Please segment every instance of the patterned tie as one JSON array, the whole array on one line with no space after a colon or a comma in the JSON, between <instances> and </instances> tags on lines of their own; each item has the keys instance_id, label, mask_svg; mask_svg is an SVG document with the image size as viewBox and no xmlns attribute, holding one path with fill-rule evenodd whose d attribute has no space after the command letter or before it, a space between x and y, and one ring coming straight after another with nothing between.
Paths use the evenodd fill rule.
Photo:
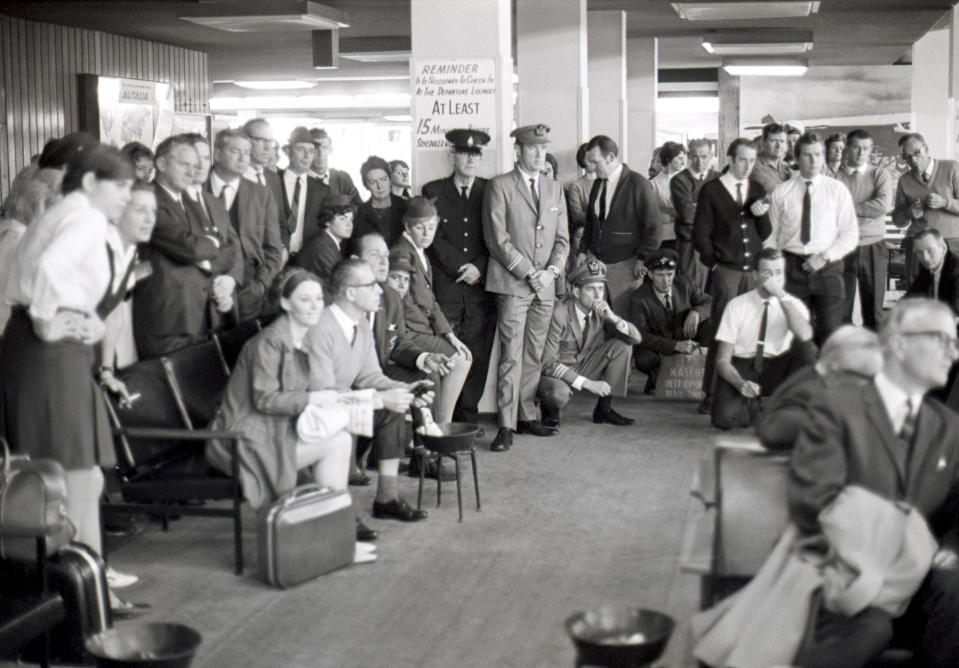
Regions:
<instances>
[{"instance_id":1,"label":"patterned tie","mask_svg":"<svg viewBox=\"0 0 959 668\"><path fill-rule=\"evenodd\" d=\"M742 183L736 183L736 200L739 208L742 208L744 203L742 191Z\"/></svg>"},{"instance_id":2,"label":"patterned tie","mask_svg":"<svg viewBox=\"0 0 959 668\"><path fill-rule=\"evenodd\" d=\"M902 441L911 447L916 432L917 416L918 411L915 411L911 397L906 403L907 412L901 428L899 432L899 436Z\"/></svg>"},{"instance_id":3,"label":"patterned tie","mask_svg":"<svg viewBox=\"0 0 959 668\"><path fill-rule=\"evenodd\" d=\"M753 359L752 368L758 374L762 368L768 320L769 302L767 299L764 304L763 314L761 320L755 355Z\"/></svg>"},{"instance_id":4,"label":"patterned tie","mask_svg":"<svg viewBox=\"0 0 959 668\"><path fill-rule=\"evenodd\" d=\"M538 214L540 207L540 200L537 192L536 185L536 177L530 177L529 181L532 198L535 208Z\"/></svg>"},{"instance_id":5,"label":"patterned tie","mask_svg":"<svg viewBox=\"0 0 959 668\"><path fill-rule=\"evenodd\" d=\"M800 236L800 240L803 245L808 244L811 239L811 196L810 189L812 185L812 181L805 181L806 188L803 199L801 225Z\"/></svg>"}]
</instances>

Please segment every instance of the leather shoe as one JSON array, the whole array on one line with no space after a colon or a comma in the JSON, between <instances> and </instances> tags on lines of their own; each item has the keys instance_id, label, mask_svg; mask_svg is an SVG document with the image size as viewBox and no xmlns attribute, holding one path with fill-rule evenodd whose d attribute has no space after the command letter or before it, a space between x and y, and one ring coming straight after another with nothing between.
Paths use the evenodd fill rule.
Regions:
<instances>
[{"instance_id":1,"label":"leather shoe","mask_svg":"<svg viewBox=\"0 0 959 668\"><path fill-rule=\"evenodd\" d=\"M358 518L356 520L356 537L357 541L366 542L374 541L378 536L378 531L371 528L364 523Z\"/></svg>"},{"instance_id":2,"label":"leather shoe","mask_svg":"<svg viewBox=\"0 0 959 668\"><path fill-rule=\"evenodd\" d=\"M711 413L712 397L711 395L706 395L698 406L697 408L697 412L702 415L708 415Z\"/></svg>"},{"instance_id":3,"label":"leather shoe","mask_svg":"<svg viewBox=\"0 0 959 668\"><path fill-rule=\"evenodd\" d=\"M656 379L653 375L649 375L646 381L643 392L647 395L653 395L655 392L656 383Z\"/></svg>"},{"instance_id":4,"label":"leather shoe","mask_svg":"<svg viewBox=\"0 0 959 668\"><path fill-rule=\"evenodd\" d=\"M556 435L558 430L556 428L544 426L540 421L519 421L517 424L517 434L529 434L541 437L548 437Z\"/></svg>"},{"instance_id":5,"label":"leather shoe","mask_svg":"<svg viewBox=\"0 0 959 668\"><path fill-rule=\"evenodd\" d=\"M503 452L508 450L512 447L513 441L513 431L506 427L501 427L491 443L490 448L491 452Z\"/></svg>"},{"instance_id":6,"label":"leather shoe","mask_svg":"<svg viewBox=\"0 0 959 668\"><path fill-rule=\"evenodd\" d=\"M136 618L148 613L152 610L152 605L145 603L133 603L114 596L111 607L111 616L114 621L121 621Z\"/></svg>"},{"instance_id":7,"label":"leather shoe","mask_svg":"<svg viewBox=\"0 0 959 668\"><path fill-rule=\"evenodd\" d=\"M560 410L557 408L549 408L544 405L541 408L542 417L541 422L544 427L558 429L560 425Z\"/></svg>"},{"instance_id":8,"label":"leather shoe","mask_svg":"<svg viewBox=\"0 0 959 668\"><path fill-rule=\"evenodd\" d=\"M607 423L617 426L627 426L635 424L635 420L624 416L620 414L611 408L600 409L596 408L593 414L593 422L597 424Z\"/></svg>"},{"instance_id":9,"label":"leather shoe","mask_svg":"<svg viewBox=\"0 0 959 668\"><path fill-rule=\"evenodd\" d=\"M358 469L350 473L348 483L351 486L369 486L371 482L370 476L361 470Z\"/></svg>"},{"instance_id":10,"label":"leather shoe","mask_svg":"<svg viewBox=\"0 0 959 668\"><path fill-rule=\"evenodd\" d=\"M419 521L426 518L428 514L425 510L416 509L411 506L404 500L399 498L386 502L373 501L372 513L373 517L380 519L394 519L406 522L412 522Z\"/></svg>"}]
</instances>

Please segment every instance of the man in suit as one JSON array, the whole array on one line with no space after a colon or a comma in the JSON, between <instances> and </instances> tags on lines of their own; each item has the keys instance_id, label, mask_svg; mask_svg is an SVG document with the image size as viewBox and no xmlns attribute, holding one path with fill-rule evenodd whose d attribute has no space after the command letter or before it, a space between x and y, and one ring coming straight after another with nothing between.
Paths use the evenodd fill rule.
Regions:
<instances>
[{"instance_id":1,"label":"man in suit","mask_svg":"<svg viewBox=\"0 0 959 668\"><path fill-rule=\"evenodd\" d=\"M310 133L316 146L316 150L309 174L329 187L331 194L344 195L349 197L354 206L360 206L362 200L350 176L347 172L330 167L329 159L333 149L330 135L322 128L311 128Z\"/></svg>"},{"instance_id":2,"label":"man in suit","mask_svg":"<svg viewBox=\"0 0 959 668\"><path fill-rule=\"evenodd\" d=\"M230 276L228 283L235 283L242 270L242 255L238 241L220 201L203 192L203 210L185 194L192 186L199 159L190 139L180 134L164 140L157 148L155 191L157 199L157 219L150 242L143 248L143 259L151 264L152 274L137 285L134 295L134 331L138 352L143 358L156 357L203 340L209 331L219 326L221 314L232 310L232 284L229 295L217 282L220 277Z\"/></svg>"},{"instance_id":3,"label":"man in suit","mask_svg":"<svg viewBox=\"0 0 959 668\"><path fill-rule=\"evenodd\" d=\"M700 290L705 290L709 271L699 258L692 239L696 207L701 186L707 181L719 176L718 172L709 168L712 157L712 146L707 139L693 139L689 141L688 154L689 166L670 179L670 193L676 216L675 220L676 248L679 258L679 273L689 277Z\"/></svg>"},{"instance_id":4,"label":"man in suit","mask_svg":"<svg viewBox=\"0 0 959 668\"><path fill-rule=\"evenodd\" d=\"M885 240L885 215L893 208L895 193L895 179L887 170L871 165L870 157L873 146L873 137L865 129L857 129L848 133L846 151L846 163L838 168L837 178L846 185L853 197L859 228L859 239L857 249L845 257L843 274L845 294L843 320L851 324L857 283L864 326L876 330L882 316L889 261L889 252Z\"/></svg>"},{"instance_id":5,"label":"man in suit","mask_svg":"<svg viewBox=\"0 0 959 668\"><path fill-rule=\"evenodd\" d=\"M276 172L270 168L273 159L276 142L272 128L267 120L262 118L255 118L245 123L242 130L251 139L251 147L250 164L243 177L260 185L268 187L274 193L280 192L279 178Z\"/></svg>"},{"instance_id":6,"label":"man in suit","mask_svg":"<svg viewBox=\"0 0 959 668\"><path fill-rule=\"evenodd\" d=\"M700 345L707 345L711 326L710 319L711 300L689 275L676 275L679 258L676 252L668 249L660 249L647 257L646 266L648 279L630 295L630 319L642 336L642 340L634 350L636 368L648 376L644 391L650 395L655 389L658 372L663 355L689 354L697 350Z\"/></svg>"},{"instance_id":7,"label":"man in suit","mask_svg":"<svg viewBox=\"0 0 959 668\"><path fill-rule=\"evenodd\" d=\"M633 325L613 311L605 299L607 277L605 264L590 257L568 275L573 294L557 303L552 315L543 356L543 370L538 389L545 425L559 428L561 410L570 400L573 390L585 390L597 396L598 400L593 413L593 423L626 426L636 423L612 409L612 397L626 397L633 345L641 342L641 336Z\"/></svg>"},{"instance_id":8,"label":"man in suit","mask_svg":"<svg viewBox=\"0 0 959 668\"><path fill-rule=\"evenodd\" d=\"M649 181L620 161L617 144L608 136L596 135L588 144L585 158L596 174L587 205L584 239L587 250L607 265L609 298L614 312L627 313L629 296L645 275L644 258L659 246L661 234L661 217L658 200Z\"/></svg>"},{"instance_id":9,"label":"man in suit","mask_svg":"<svg viewBox=\"0 0 959 668\"><path fill-rule=\"evenodd\" d=\"M752 178L761 185L766 193L771 193L776 186L790 178L792 174L789 166L785 160L789 148L786 127L778 123L773 122L765 125L762 132L761 152L752 172Z\"/></svg>"},{"instance_id":10,"label":"man in suit","mask_svg":"<svg viewBox=\"0 0 959 668\"><path fill-rule=\"evenodd\" d=\"M243 260L242 278L237 287L236 299L241 322L255 318L267 307L266 297L273 280L282 268L283 251L276 204L269 188L242 177L249 168L252 143L248 136L239 130L227 129L217 133L214 144L214 165L207 183L207 190L222 202L229 216L230 222L239 239Z\"/></svg>"},{"instance_id":11,"label":"man in suit","mask_svg":"<svg viewBox=\"0 0 959 668\"><path fill-rule=\"evenodd\" d=\"M443 312L457 337L471 350L473 362L458 401L453 420L476 424L478 419L478 405L486 383L494 331L493 324L493 297L485 288L489 254L484 240L482 223L483 203L487 180L476 175L482 160L482 150L490 141L489 135L479 130L458 129L449 131L445 136L451 145L450 156L453 172L450 176L427 183L422 190L423 196L434 201L439 219L436 235L426 254L433 265L433 290Z\"/></svg>"},{"instance_id":12,"label":"man in suit","mask_svg":"<svg viewBox=\"0 0 959 668\"><path fill-rule=\"evenodd\" d=\"M288 167L280 171L278 182L279 190L274 192L278 207L281 240L291 256L299 252L304 242L320 231L319 213L324 201L331 193L331 189L321 181L308 174L316 152L316 146L310 133L305 127L297 127L292 132L288 142L284 149L289 159Z\"/></svg>"},{"instance_id":13,"label":"man in suit","mask_svg":"<svg viewBox=\"0 0 959 668\"><path fill-rule=\"evenodd\" d=\"M483 234L490 255L486 278L486 289L497 295L497 327L500 339L500 356L498 369L497 402L499 430L491 445L491 451L502 452L512 447L513 431L551 437L556 431L543 426L535 416L535 396L540 374L543 350L555 299L556 282L566 261L569 247L565 199L559 182L542 177L549 140L549 128L542 124L522 126L512 131L518 161L513 171L497 176L486 185L483 209Z\"/></svg>"},{"instance_id":14,"label":"man in suit","mask_svg":"<svg viewBox=\"0 0 959 668\"><path fill-rule=\"evenodd\" d=\"M414 399L414 391L419 391L420 383L410 384L388 378L381 369L368 317L380 308L381 288L371 267L360 259L345 259L334 268L329 285L331 304L324 311L318 324L309 331L303 345L310 358L310 390L327 390L374 389L384 408L375 411L373 452L378 468L378 484L372 512L373 517L411 522L424 519L428 513L412 507L399 496L398 481L399 461L405 446L403 439L405 432L404 415L411 405L423 406L432 402L433 394L431 390Z\"/></svg>"},{"instance_id":15,"label":"man in suit","mask_svg":"<svg viewBox=\"0 0 959 668\"><path fill-rule=\"evenodd\" d=\"M894 633L915 649L913 664L927 668L944 668L959 665L959 569L955 548L956 504L959 499L959 418L937 401L923 396L930 390L943 385L957 356L955 315L948 307L932 299L901 299L880 328L883 368L860 392L828 390L824 399L812 406L799 432L791 460L787 491L791 517L805 533L819 532L818 515L848 486L860 486L887 499L911 506L926 518L934 535L942 541L927 575L903 616L893 621L887 612L871 607L853 617L818 609L814 629L792 663L809 668L824 666L863 667L887 647Z\"/></svg>"},{"instance_id":16,"label":"man in suit","mask_svg":"<svg viewBox=\"0 0 959 668\"><path fill-rule=\"evenodd\" d=\"M941 233L934 228L926 228L915 237L914 249L920 268L917 277L907 290L907 296L922 296L938 300L946 304L959 316L959 255L950 250Z\"/></svg>"}]
</instances>

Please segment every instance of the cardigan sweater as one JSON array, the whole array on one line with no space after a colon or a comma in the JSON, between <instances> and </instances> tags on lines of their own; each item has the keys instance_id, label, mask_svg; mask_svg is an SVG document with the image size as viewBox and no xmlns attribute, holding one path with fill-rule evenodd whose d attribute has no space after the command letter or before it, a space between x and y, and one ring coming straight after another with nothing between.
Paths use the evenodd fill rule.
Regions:
<instances>
[{"instance_id":1,"label":"cardigan sweater","mask_svg":"<svg viewBox=\"0 0 959 668\"><path fill-rule=\"evenodd\" d=\"M923 184L911 171L904 174L899 178L896 196L896 206L893 216L896 223L901 227L912 224L909 234L917 233L923 229L931 227L940 231L945 239L959 239L959 163L951 160L936 160L929 184ZM925 206L922 218L914 220L910 217L909 208L913 202L925 200L926 196L931 193L939 194L948 200L946 207L941 209L931 209Z\"/></svg>"},{"instance_id":2,"label":"cardigan sweater","mask_svg":"<svg viewBox=\"0 0 959 668\"><path fill-rule=\"evenodd\" d=\"M715 179L704 184L700 191L696 209L693 231L693 244L707 268L719 263L742 271L756 268L758 254L762 248L762 242L771 234L771 225L768 214L756 218L749 209L754 202L763 198L766 192L760 182L750 179L747 199L741 209L720 180Z\"/></svg>"}]
</instances>

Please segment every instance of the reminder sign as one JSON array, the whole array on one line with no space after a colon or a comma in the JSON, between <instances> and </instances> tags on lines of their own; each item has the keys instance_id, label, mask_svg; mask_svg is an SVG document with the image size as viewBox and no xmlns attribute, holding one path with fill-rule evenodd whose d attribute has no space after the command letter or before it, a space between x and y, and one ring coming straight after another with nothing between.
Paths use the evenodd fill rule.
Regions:
<instances>
[{"instance_id":1,"label":"reminder sign","mask_svg":"<svg viewBox=\"0 0 959 668\"><path fill-rule=\"evenodd\" d=\"M417 61L414 66L415 77L412 86L414 110L417 121L414 129L414 148L418 150L446 150L449 145L445 138L445 133L452 129L460 128L481 130L493 136L495 132L495 97L496 93L495 60L490 59L453 59Z\"/></svg>"}]
</instances>

